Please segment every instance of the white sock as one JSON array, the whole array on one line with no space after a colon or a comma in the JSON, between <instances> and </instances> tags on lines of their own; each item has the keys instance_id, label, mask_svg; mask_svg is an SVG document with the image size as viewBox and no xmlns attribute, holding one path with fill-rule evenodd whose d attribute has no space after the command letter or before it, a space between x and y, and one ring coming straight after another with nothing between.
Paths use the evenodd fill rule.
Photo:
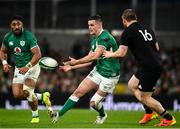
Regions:
<instances>
[{"instance_id":1,"label":"white sock","mask_svg":"<svg viewBox=\"0 0 180 129\"><path fill-rule=\"evenodd\" d=\"M33 117L37 117L38 115L38 110L34 111L32 111L32 115Z\"/></svg>"},{"instance_id":2,"label":"white sock","mask_svg":"<svg viewBox=\"0 0 180 129\"><path fill-rule=\"evenodd\" d=\"M38 99L38 100L42 100L42 94L38 93L35 93Z\"/></svg>"}]
</instances>

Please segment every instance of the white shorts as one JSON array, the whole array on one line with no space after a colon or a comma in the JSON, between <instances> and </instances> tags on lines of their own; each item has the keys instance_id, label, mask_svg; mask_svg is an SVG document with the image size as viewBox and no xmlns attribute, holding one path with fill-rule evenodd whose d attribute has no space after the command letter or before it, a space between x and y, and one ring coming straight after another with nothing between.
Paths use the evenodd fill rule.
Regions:
<instances>
[{"instance_id":1,"label":"white shorts","mask_svg":"<svg viewBox=\"0 0 180 129\"><path fill-rule=\"evenodd\" d=\"M89 79L98 85L101 91L102 90L104 92L109 93L113 93L115 86L117 83L119 79L120 75L115 77L108 78L104 77L97 72L96 68L94 68L87 77Z\"/></svg>"},{"instance_id":2,"label":"white shorts","mask_svg":"<svg viewBox=\"0 0 180 129\"><path fill-rule=\"evenodd\" d=\"M19 70L16 66L15 68L13 80L13 83L17 83L24 84L25 80L28 78L34 80L36 83L40 73L40 68L39 64L36 64L36 65L29 69L27 73L25 74L21 74L20 75Z\"/></svg>"}]
</instances>

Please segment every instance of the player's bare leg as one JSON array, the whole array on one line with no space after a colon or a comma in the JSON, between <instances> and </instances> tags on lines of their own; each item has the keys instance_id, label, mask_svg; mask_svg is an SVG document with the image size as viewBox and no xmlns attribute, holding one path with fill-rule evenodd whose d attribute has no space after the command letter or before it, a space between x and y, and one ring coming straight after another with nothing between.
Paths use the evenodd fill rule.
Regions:
<instances>
[{"instance_id":1,"label":"player's bare leg","mask_svg":"<svg viewBox=\"0 0 180 129\"><path fill-rule=\"evenodd\" d=\"M143 104L145 111L145 113L143 117L139 122L141 124L145 124L152 120L153 119L157 118L158 116L158 114L145 105ZM133 75L129 81L128 83L128 87L132 93L136 96L139 96L140 93L138 88L139 84L139 79L138 79Z\"/></svg>"},{"instance_id":2,"label":"player's bare leg","mask_svg":"<svg viewBox=\"0 0 180 129\"><path fill-rule=\"evenodd\" d=\"M13 96L17 99L26 99L28 97L28 93L23 91L23 84L15 83L14 83L12 87Z\"/></svg>"},{"instance_id":3,"label":"player's bare leg","mask_svg":"<svg viewBox=\"0 0 180 129\"><path fill-rule=\"evenodd\" d=\"M31 107L32 113L32 118L31 123L39 123L39 119L38 110L38 100L37 99L32 102L28 101L30 102L28 102L30 107Z\"/></svg>"},{"instance_id":4,"label":"player's bare leg","mask_svg":"<svg viewBox=\"0 0 180 129\"><path fill-rule=\"evenodd\" d=\"M12 87L14 97L18 99L25 99L29 96L29 92L25 90L23 90L23 84L18 83L14 83ZM28 100L29 105L32 110L32 116L34 117L38 117L38 113L37 109L38 105L37 99L36 98L33 102L29 102ZM38 119L40 118L36 118L36 122L34 123L38 123L40 121Z\"/></svg>"},{"instance_id":5,"label":"player's bare leg","mask_svg":"<svg viewBox=\"0 0 180 129\"><path fill-rule=\"evenodd\" d=\"M169 123L165 125L161 123L159 125L165 126L168 125L166 126L172 125L176 123L176 121L173 116L168 113L162 106L159 102L152 97L152 92L143 92L141 91L137 88L133 86L133 82L135 84L139 83L139 80L133 75L129 82L128 81L128 86L133 93L139 101L145 105L150 108L164 118L163 120L167 122L165 123Z\"/></svg>"},{"instance_id":6,"label":"player's bare leg","mask_svg":"<svg viewBox=\"0 0 180 129\"><path fill-rule=\"evenodd\" d=\"M68 111L77 103L80 98L91 90L97 88L97 84L94 83L94 82L87 78L85 78L80 84L79 86L73 93L65 103L62 109L57 112L57 113L55 112L51 114L52 122L55 123L59 120L57 119L62 116Z\"/></svg>"},{"instance_id":7,"label":"player's bare leg","mask_svg":"<svg viewBox=\"0 0 180 129\"><path fill-rule=\"evenodd\" d=\"M23 88L24 88L24 91L29 93L29 96L27 98L29 105L32 111L32 118L31 123L39 123L38 107L38 101L37 97L34 92L35 87L36 83L34 80L30 79L26 79L25 82L25 84Z\"/></svg>"}]
</instances>

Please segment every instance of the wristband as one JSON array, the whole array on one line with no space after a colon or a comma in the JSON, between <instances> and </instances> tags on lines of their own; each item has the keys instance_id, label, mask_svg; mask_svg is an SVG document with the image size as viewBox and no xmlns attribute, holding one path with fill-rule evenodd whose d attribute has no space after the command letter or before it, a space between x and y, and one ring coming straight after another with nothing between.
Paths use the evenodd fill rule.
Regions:
<instances>
[{"instance_id":1,"label":"wristband","mask_svg":"<svg viewBox=\"0 0 180 129\"><path fill-rule=\"evenodd\" d=\"M26 67L31 68L32 66L31 62L29 62L26 66Z\"/></svg>"},{"instance_id":2,"label":"wristband","mask_svg":"<svg viewBox=\"0 0 180 129\"><path fill-rule=\"evenodd\" d=\"M6 60L3 60L2 63L4 65L8 64Z\"/></svg>"}]
</instances>

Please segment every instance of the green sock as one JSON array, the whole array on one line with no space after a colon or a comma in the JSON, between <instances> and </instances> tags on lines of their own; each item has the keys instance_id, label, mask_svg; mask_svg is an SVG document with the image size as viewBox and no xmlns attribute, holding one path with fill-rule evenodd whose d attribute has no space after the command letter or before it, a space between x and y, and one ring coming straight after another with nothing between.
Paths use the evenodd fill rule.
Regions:
<instances>
[{"instance_id":1,"label":"green sock","mask_svg":"<svg viewBox=\"0 0 180 129\"><path fill-rule=\"evenodd\" d=\"M69 97L69 98L66 102L63 107L59 112L59 116L62 116L69 110L77 103L79 99L76 99L76 100L71 97Z\"/></svg>"},{"instance_id":2,"label":"green sock","mask_svg":"<svg viewBox=\"0 0 180 129\"><path fill-rule=\"evenodd\" d=\"M99 109L95 108L94 108L99 114L99 116L104 117L105 116L105 112L103 106Z\"/></svg>"}]
</instances>

